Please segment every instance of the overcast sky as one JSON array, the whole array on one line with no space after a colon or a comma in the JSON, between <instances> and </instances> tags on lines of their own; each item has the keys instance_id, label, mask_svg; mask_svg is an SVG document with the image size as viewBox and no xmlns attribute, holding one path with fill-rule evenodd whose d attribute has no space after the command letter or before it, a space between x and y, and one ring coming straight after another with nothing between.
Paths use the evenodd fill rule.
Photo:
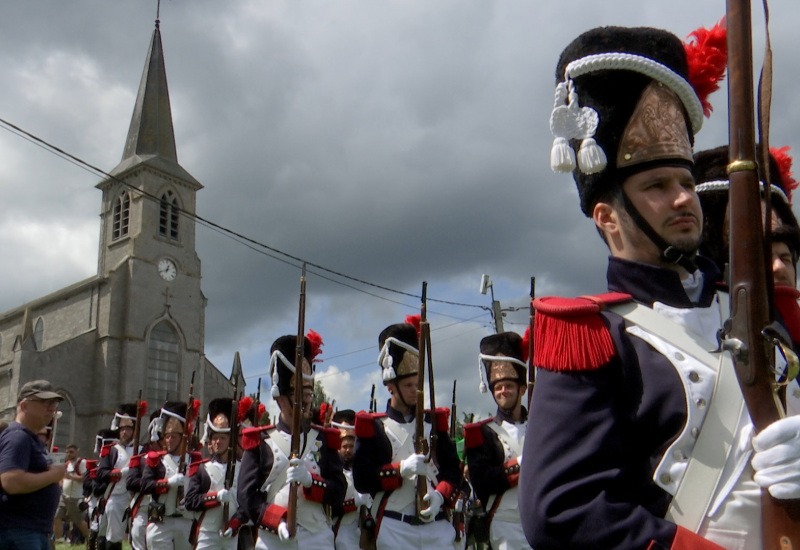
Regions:
<instances>
[{"instance_id":1,"label":"overcast sky","mask_svg":"<svg viewBox=\"0 0 800 550\"><path fill-rule=\"evenodd\" d=\"M698 26L712 26L723 14L725 2L704 0L641 1L449 0L368 1L164 0L160 17L179 163L206 187L198 193L197 214L257 241L348 276L417 296L426 279L429 298L467 304L472 307L429 302L438 405L449 405L453 379L458 378L459 409L485 415L495 409L490 396L478 394L477 353L479 340L493 330L489 297L477 292L482 272L491 275L496 300L511 310L505 319L506 330L525 331L530 278L535 275L537 295L598 293L604 291L606 249L580 211L572 177L550 173L548 119L553 100L554 70L559 53L578 34L596 25L658 26L684 37ZM156 0L5 2L0 10L0 117L107 171L120 160L156 14ZM96 274L100 201L99 178L9 132L0 132L0 242L5 268L0 284L0 312ZM206 355L228 375L235 350L240 352L250 392L266 372L268 348L277 336L296 332L299 270L198 225L197 240L206 297ZM419 300L312 269L308 276L306 326L322 334L325 344L317 375L339 407L366 408L371 384L378 383L381 408L386 397L375 360L379 330L419 311ZM800 18L797 0L774 0L771 7L775 78L771 143L797 150L800 115L795 74L800 74L796 23ZM697 137L698 149L720 145L728 138L725 89L712 96L715 112ZM756 46L763 44L763 24L756 23Z\"/></svg>"}]
</instances>

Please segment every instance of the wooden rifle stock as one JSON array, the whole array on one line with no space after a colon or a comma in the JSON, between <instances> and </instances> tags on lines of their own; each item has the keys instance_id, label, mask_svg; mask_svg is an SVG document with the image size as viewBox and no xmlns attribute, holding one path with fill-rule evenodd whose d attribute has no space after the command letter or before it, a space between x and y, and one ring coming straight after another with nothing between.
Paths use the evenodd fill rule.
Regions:
<instances>
[{"instance_id":1,"label":"wooden rifle stock","mask_svg":"<svg viewBox=\"0 0 800 550\"><path fill-rule=\"evenodd\" d=\"M770 323L770 312L772 280L768 275L755 148L752 48L750 0L727 0L730 162L728 169L730 183L729 206L730 211L731 321L723 346L732 352L737 377L756 432L782 417L784 413L776 392L775 377L770 366L773 359L772 345L762 333ZM766 490L762 490L762 549L769 550L800 548L800 508L797 501L780 501L773 498Z\"/></svg>"},{"instance_id":2,"label":"wooden rifle stock","mask_svg":"<svg viewBox=\"0 0 800 550\"><path fill-rule=\"evenodd\" d=\"M238 441L238 403L237 399L238 395L238 380L234 380L234 386L233 399L230 412L230 424L229 441L227 451L226 472L224 486L225 490L230 490L233 484L235 478L236 460L236 452ZM222 530L227 529L230 511L230 503L226 501L223 505L223 513ZM234 357L234 365L240 363L239 354L237 350ZM236 367L233 372L237 372Z\"/></svg>"},{"instance_id":3,"label":"wooden rifle stock","mask_svg":"<svg viewBox=\"0 0 800 550\"><path fill-rule=\"evenodd\" d=\"M257 388L256 397L254 405L255 407L255 413L254 426L259 426L261 423L261 419L259 414L259 410L261 402L261 377L259 377L257 384L258 384Z\"/></svg>"},{"instance_id":4,"label":"wooden rifle stock","mask_svg":"<svg viewBox=\"0 0 800 550\"><path fill-rule=\"evenodd\" d=\"M377 405L376 401L375 394L376 385L374 383L372 386L370 399L369 406L369 413L373 413L377 412Z\"/></svg>"},{"instance_id":5,"label":"wooden rifle stock","mask_svg":"<svg viewBox=\"0 0 800 550\"><path fill-rule=\"evenodd\" d=\"M178 468L179 473L185 475L187 466L186 462L187 446L187 442L191 434L187 432L190 423L193 410L193 406L194 398L193 393L194 389L195 371L192 372L187 403L187 409L184 427L183 426L184 433L179 447L180 453ZM184 497L184 486L180 485L178 488L178 496L176 504L180 504Z\"/></svg>"},{"instance_id":6,"label":"wooden rifle stock","mask_svg":"<svg viewBox=\"0 0 800 550\"><path fill-rule=\"evenodd\" d=\"M427 455L429 450L428 442L425 436L424 415L424 381L427 346L425 326L427 326L426 314L427 282L423 282L422 288L418 362L417 396L415 412L415 439L414 443L415 453ZM426 476L417 476L416 487L416 507L417 515L427 507L424 498L427 494L428 482Z\"/></svg>"},{"instance_id":7,"label":"wooden rifle stock","mask_svg":"<svg viewBox=\"0 0 800 550\"><path fill-rule=\"evenodd\" d=\"M303 366L305 343L304 327L305 317L306 285L306 264L303 262L300 283L300 293L299 304L298 327L294 366L295 364L291 434L291 459L300 458L300 439L302 427L303 387ZM297 504L297 487L293 485L290 489L287 510L287 527L292 538L296 535Z\"/></svg>"},{"instance_id":8,"label":"wooden rifle stock","mask_svg":"<svg viewBox=\"0 0 800 550\"><path fill-rule=\"evenodd\" d=\"M529 328L528 351L528 381L527 386L528 400L528 410L530 411L533 390L535 382L535 373L533 361L534 347L534 329L535 309L533 304L535 296L535 277L531 277L530 296Z\"/></svg>"},{"instance_id":9,"label":"wooden rifle stock","mask_svg":"<svg viewBox=\"0 0 800 550\"><path fill-rule=\"evenodd\" d=\"M138 392L136 406L136 418L133 436L133 456L137 456L140 452L141 420L143 415L142 406L142 392L141 388Z\"/></svg>"},{"instance_id":10,"label":"wooden rifle stock","mask_svg":"<svg viewBox=\"0 0 800 550\"><path fill-rule=\"evenodd\" d=\"M455 444L457 423L456 416L457 412L456 401L456 395L457 379L454 379L453 384L452 397L451 404L450 419L449 434L451 439Z\"/></svg>"}]
</instances>

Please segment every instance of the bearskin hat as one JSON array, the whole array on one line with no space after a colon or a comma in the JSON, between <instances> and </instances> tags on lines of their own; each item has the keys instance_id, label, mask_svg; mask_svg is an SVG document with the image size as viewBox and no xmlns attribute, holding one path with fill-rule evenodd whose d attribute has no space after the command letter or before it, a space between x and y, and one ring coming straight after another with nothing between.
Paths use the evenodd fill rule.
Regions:
<instances>
[{"instance_id":1,"label":"bearskin hat","mask_svg":"<svg viewBox=\"0 0 800 550\"><path fill-rule=\"evenodd\" d=\"M380 351L377 363L381 366L383 372L382 376L384 384L418 374L419 370L418 352L419 340L419 329L413 324L413 320L407 319L406 323L393 324L385 328L379 335L379 343Z\"/></svg>"},{"instance_id":2,"label":"bearskin hat","mask_svg":"<svg viewBox=\"0 0 800 550\"><path fill-rule=\"evenodd\" d=\"M596 202L610 200L619 190L623 181L632 174L658 166L670 165L691 167L693 162L692 149L695 133L702 127L704 110L711 110L697 94L690 79L690 64L685 47L680 39L667 31L651 28L602 27L589 30L570 43L561 54L556 70L556 101L550 124L555 139L551 155L551 167L558 172L572 172L578 189L582 211L590 218ZM720 71L717 78L721 80L725 61L724 51Z\"/></svg>"},{"instance_id":3,"label":"bearskin hat","mask_svg":"<svg viewBox=\"0 0 800 550\"><path fill-rule=\"evenodd\" d=\"M220 433L230 433L231 421L230 415L233 404L233 398L217 398L209 401L206 423L205 437L209 438L213 432ZM218 423L223 423L226 425L221 427L215 426L215 421ZM220 416L224 417L224 421L221 422Z\"/></svg>"},{"instance_id":4,"label":"bearskin hat","mask_svg":"<svg viewBox=\"0 0 800 550\"><path fill-rule=\"evenodd\" d=\"M700 252L713 260L722 271L728 262L729 249L725 221L729 192L729 181L726 168L729 163L729 147L726 145L696 153L695 158L695 178L698 185L696 189L700 198L704 216L704 237ZM798 186L791 174L791 159L784 149L771 149L769 157L769 177L771 185L770 201L773 211L773 216L777 215L783 226L776 236L787 244L795 257L800 251L798 244L798 222L791 206L791 193ZM764 169L759 165L759 178L762 183L762 197L763 195Z\"/></svg>"},{"instance_id":5,"label":"bearskin hat","mask_svg":"<svg viewBox=\"0 0 800 550\"><path fill-rule=\"evenodd\" d=\"M526 384L527 368L525 361L525 351L522 344L522 339L516 332L504 332L487 336L480 341L480 356L479 373L481 381L480 389L484 392L487 387L491 390L496 382L503 380L514 380L521 384ZM488 383L484 383L484 372Z\"/></svg>"},{"instance_id":6,"label":"bearskin hat","mask_svg":"<svg viewBox=\"0 0 800 550\"><path fill-rule=\"evenodd\" d=\"M130 420L135 424L137 420L136 418L137 410L137 403L125 403L119 405L111 424L111 429L116 431L119 427L119 421L122 419L126 419Z\"/></svg>"},{"instance_id":7,"label":"bearskin hat","mask_svg":"<svg viewBox=\"0 0 800 550\"><path fill-rule=\"evenodd\" d=\"M274 399L280 395L289 396L291 392L291 383L294 375L297 344L297 335L285 335L280 337L272 344L270 352L270 372L272 380L272 387L271 392ZM308 336L304 337L303 357L311 364L312 376L315 369L315 358L318 353ZM303 374L304 378L308 379L309 375Z\"/></svg>"}]
</instances>

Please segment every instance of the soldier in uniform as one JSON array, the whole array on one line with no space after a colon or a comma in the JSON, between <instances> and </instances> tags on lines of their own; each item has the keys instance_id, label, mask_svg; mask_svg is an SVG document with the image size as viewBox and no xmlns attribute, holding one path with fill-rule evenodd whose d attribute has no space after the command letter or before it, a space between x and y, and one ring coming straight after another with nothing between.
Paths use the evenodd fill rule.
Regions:
<instances>
[{"instance_id":1,"label":"soldier in uniform","mask_svg":"<svg viewBox=\"0 0 800 550\"><path fill-rule=\"evenodd\" d=\"M133 438L136 421L137 403L126 403L119 406L110 428L119 434L119 439L115 443L106 445L102 449L96 475L98 481L106 485L104 496L104 510L106 529L106 550L121 550L123 541L127 532L127 522L124 516L130 500L130 495L127 491L125 481L129 468L129 462L134 451Z\"/></svg>"},{"instance_id":2,"label":"soldier in uniform","mask_svg":"<svg viewBox=\"0 0 800 550\"><path fill-rule=\"evenodd\" d=\"M237 514L236 493L236 483L239 471L238 460L234 459L234 481L230 488L225 488L230 451L235 453L235 446L231 448L231 411L234 401L230 398L216 398L209 403L204 438L210 458L193 462L189 471L189 484L186 495L186 509L200 513L195 526L196 550L205 549L236 550L237 546L237 532L242 523L241 515ZM228 517L224 519L224 511L227 504Z\"/></svg>"},{"instance_id":3,"label":"soldier in uniform","mask_svg":"<svg viewBox=\"0 0 800 550\"><path fill-rule=\"evenodd\" d=\"M130 540L133 550L146 550L147 511L151 498L149 494L144 494L140 486L148 452L161 450L159 444L163 434L159 431L161 424L157 421L161 414L161 409L156 409L150 416L150 421L145 437L147 442L140 450L139 454L131 457L128 473L125 480L125 485L131 496L130 502L127 512L130 519Z\"/></svg>"},{"instance_id":4,"label":"soldier in uniform","mask_svg":"<svg viewBox=\"0 0 800 550\"><path fill-rule=\"evenodd\" d=\"M491 547L497 550L513 550L529 548L521 525L518 498L518 484L528 413L522 403L527 387L526 347L518 333L505 332L484 337L480 343L479 367L481 376L481 391L486 393L487 385L483 380L485 370L488 386L498 407L496 415L480 422L464 426L466 460L470 466L470 480L479 500L487 506Z\"/></svg>"},{"instance_id":5,"label":"soldier in uniform","mask_svg":"<svg viewBox=\"0 0 800 550\"><path fill-rule=\"evenodd\" d=\"M551 157L554 169L573 170L584 213L592 218L611 252L607 274L610 293L594 297L537 299L534 337L537 374L530 415L538 420L528 426L524 447L519 496L523 527L532 548L704 548L761 548L760 495L763 488L776 498L800 497L800 463L799 416L781 419L754 436L728 353L717 353L716 336L728 298L714 292L721 275L712 262L696 254L702 234L702 213L692 174L692 141L703 120L703 104L692 86L697 49L664 30L608 27L590 30L571 43L562 54L557 69L557 102L550 120L556 139ZM697 467L701 449L728 450L711 454L718 460L707 469ZM577 167L569 153L580 145ZM694 45L709 45L698 32Z\"/></svg>"},{"instance_id":6,"label":"soldier in uniform","mask_svg":"<svg viewBox=\"0 0 800 550\"><path fill-rule=\"evenodd\" d=\"M372 504L372 499L370 495L360 493L355 490L352 472L355 442L355 410L339 410L332 416L332 426L340 431L341 445L339 453L344 465L344 472L347 482L347 490L342 505L334 508L334 522L335 544L336 550L358 550L360 546L360 538L359 519L362 507L370 508Z\"/></svg>"},{"instance_id":7,"label":"soldier in uniform","mask_svg":"<svg viewBox=\"0 0 800 550\"><path fill-rule=\"evenodd\" d=\"M314 385L313 364L322 342L318 335L311 330L304 340L302 365L295 365L297 337L292 335L279 337L271 347L270 369L272 384L271 392L280 410L277 425L248 428L242 432L244 452L238 483L238 505L258 527L257 549L334 548L334 538L330 523L329 508L342 502L346 488L342 462L338 454L340 442L338 430L310 424ZM292 404L295 384L302 384L302 432L300 436L300 458L291 458ZM296 534L291 538L286 522L289 493L292 489L298 492L296 514Z\"/></svg>"},{"instance_id":8,"label":"soldier in uniform","mask_svg":"<svg viewBox=\"0 0 800 550\"><path fill-rule=\"evenodd\" d=\"M452 550L456 531L447 518L446 508L451 508L457 499L460 480L460 463L455 446L449 437L448 409L442 408L436 410L436 421L432 426L430 410L426 413L425 424L426 438L434 429L438 438L435 456L430 461L428 456L414 452L415 424L415 410L417 399L417 378L419 370L418 329L409 322L388 326L379 335L380 352L378 362L382 369L383 381L390 395L386 413L376 414L361 412L356 415L356 444L353 467L353 475L356 491L373 495L372 515L376 523L378 549L416 548ZM416 514L416 476L423 476L427 481L426 507Z\"/></svg>"},{"instance_id":9,"label":"soldier in uniform","mask_svg":"<svg viewBox=\"0 0 800 550\"><path fill-rule=\"evenodd\" d=\"M87 540L87 547L91 550L96 549L105 550L106 544L106 526L103 513L100 506L108 484L97 479L97 468L102 449L111 444L115 444L118 440L118 433L110 429L100 429L96 436L94 452L99 459L87 462L87 472L88 482L84 488L87 493L87 507L89 531L89 536Z\"/></svg>"},{"instance_id":10,"label":"soldier in uniform","mask_svg":"<svg viewBox=\"0 0 800 550\"><path fill-rule=\"evenodd\" d=\"M194 400L192 410L188 407L186 402L166 402L162 407L157 423L164 427L157 428L162 435L160 447L164 450L148 452L141 482L141 491L152 496L148 509L148 524L146 530L146 545L149 550L187 550L191 547L189 540L194 514L186 510L182 500L187 482L185 473L181 471L181 464L188 468L192 460L200 459L200 452L189 453L185 443L192 431L192 426L199 408L199 400Z\"/></svg>"}]
</instances>

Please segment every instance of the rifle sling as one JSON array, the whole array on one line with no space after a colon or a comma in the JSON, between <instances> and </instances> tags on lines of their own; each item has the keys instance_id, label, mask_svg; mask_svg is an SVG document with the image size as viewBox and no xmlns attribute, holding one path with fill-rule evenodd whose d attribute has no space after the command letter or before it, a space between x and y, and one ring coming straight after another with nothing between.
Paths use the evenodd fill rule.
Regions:
<instances>
[{"instance_id":1,"label":"rifle sling","mask_svg":"<svg viewBox=\"0 0 800 550\"><path fill-rule=\"evenodd\" d=\"M612 306L609 309L648 332L658 335L668 342L708 365L719 364L714 391L704 423L696 442L682 480L664 518L696 533L705 518L718 487L721 474L729 454L740 417L744 409L744 403L730 353L709 352L704 345L704 339L644 305L629 302ZM722 321L729 317L729 301L727 295L718 293Z\"/></svg>"}]
</instances>

